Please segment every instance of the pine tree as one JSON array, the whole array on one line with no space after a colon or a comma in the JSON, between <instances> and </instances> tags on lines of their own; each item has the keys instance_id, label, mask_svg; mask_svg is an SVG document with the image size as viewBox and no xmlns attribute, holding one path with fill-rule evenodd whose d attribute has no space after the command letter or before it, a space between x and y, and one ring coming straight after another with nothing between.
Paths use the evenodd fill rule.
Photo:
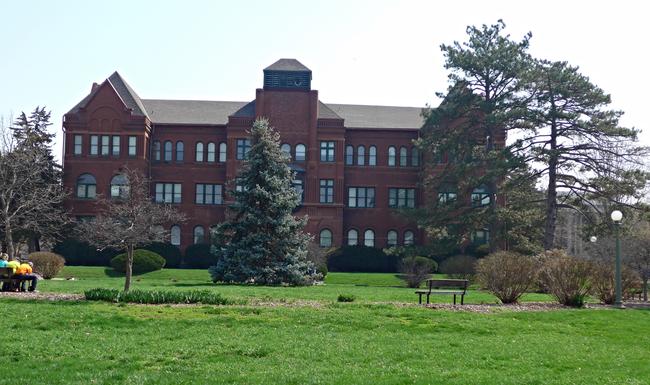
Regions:
<instances>
[{"instance_id":1,"label":"pine tree","mask_svg":"<svg viewBox=\"0 0 650 385\"><path fill-rule=\"evenodd\" d=\"M264 284L281 284L300 285L309 284L319 277L314 268L313 264L306 259L310 236L302 232L307 219L294 217L292 213L299 203L299 195L292 187L293 174L288 165L288 158L279 148L279 134L269 127L267 119L257 119L251 130L252 146L242 169L237 178L237 188L230 192L235 201L229 208L229 219L218 226L216 230L212 249L218 260L217 264L209 269L213 281Z\"/></svg>"}]
</instances>

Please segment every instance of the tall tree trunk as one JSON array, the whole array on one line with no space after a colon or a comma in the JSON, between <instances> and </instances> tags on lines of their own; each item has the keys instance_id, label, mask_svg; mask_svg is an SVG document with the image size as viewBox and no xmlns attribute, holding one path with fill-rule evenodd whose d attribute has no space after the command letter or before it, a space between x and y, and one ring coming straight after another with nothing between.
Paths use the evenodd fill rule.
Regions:
<instances>
[{"instance_id":1,"label":"tall tree trunk","mask_svg":"<svg viewBox=\"0 0 650 385\"><path fill-rule=\"evenodd\" d=\"M646 275L643 280L643 289L642 287L643 293L643 299L646 303L648 300L648 278Z\"/></svg>"},{"instance_id":2,"label":"tall tree trunk","mask_svg":"<svg viewBox=\"0 0 650 385\"><path fill-rule=\"evenodd\" d=\"M545 250L549 250L553 248L555 243L555 236L557 220L557 169L558 165L557 142L557 122L553 116L550 129L551 129L549 142L550 146L549 168L548 175L548 184L546 202L546 213L543 246ZM551 114L555 114L556 110L553 97L551 94Z\"/></svg>"},{"instance_id":3,"label":"tall tree trunk","mask_svg":"<svg viewBox=\"0 0 650 385\"><path fill-rule=\"evenodd\" d=\"M15 251L13 239L11 226L7 223L6 222L5 229L5 238L7 253L8 254L10 259L15 259Z\"/></svg>"},{"instance_id":4,"label":"tall tree trunk","mask_svg":"<svg viewBox=\"0 0 650 385\"><path fill-rule=\"evenodd\" d=\"M128 245L127 250L127 256L125 272L126 272L124 290L124 292L128 292L130 288L132 275L133 255L134 250L133 245Z\"/></svg>"}]
</instances>

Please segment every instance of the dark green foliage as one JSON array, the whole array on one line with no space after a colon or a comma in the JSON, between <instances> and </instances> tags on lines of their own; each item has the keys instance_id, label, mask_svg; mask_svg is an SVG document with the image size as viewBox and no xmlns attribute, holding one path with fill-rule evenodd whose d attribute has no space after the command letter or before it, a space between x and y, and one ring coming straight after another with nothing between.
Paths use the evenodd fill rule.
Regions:
<instances>
[{"instance_id":1,"label":"dark green foliage","mask_svg":"<svg viewBox=\"0 0 650 385\"><path fill-rule=\"evenodd\" d=\"M86 300L129 303L150 304L193 304L198 303L202 304L223 305L229 305L242 304L242 301L236 301L225 298L219 293L209 290L174 291L156 290L132 290L125 292L114 289L97 288L84 291Z\"/></svg>"},{"instance_id":2,"label":"dark green foliage","mask_svg":"<svg viewBox=\"0 0 650 385\"><path fill-rule=\"evenodd\" d=\"M400 258L395 255L388 255L381 249L364 246L344 246L331 252L328 257L328 268L330 271L343 272L397 272Z\"/></svg>"},{"instance_id":3,"label":"dark green foliage","mask_svg":"<svg viewBox=\"0 0 650 385\"><path fill-rule=\"evenodd\" d=\"M444 260L440 265L439 271L451 278L458 279L472 279L475 273L475 267L477 260L475 257L467 255L455 255Z\"/></svg>"},{"instance_id":4,"label":"dark green foliage","mask_svg":"<svg viewBox=\"0 0 650 385\"><path fill-rule=\"evenodd\" d=\"M437 269L437 263L431 259L420 256L415 256L411 257L406 257L401 260L399 269L402 274L401 278L403 278L406 282L408 287L413 288L419 287L422 282L429 277L429 275Z\"/></svg>"},{"instance_id":5,"label":"dark green foliage","mask_svg":"<svg viewBox=\"0 0 650 385\"><path fill-rule=\"evenodd\" d=\"M134 250L133 263L133 274L139 274L159 270L165 266L165 259L158 254L148 250L140 249ZM111 266L118 272L124 273L126 268L126 252L118 255L111 260Z\"/></svg>"},{"instance_id":6,"label":"dark green foliage","mask_svg":"<svg viewBox=\"0 0 650 385\"><path fill-rule=\"evenodd\" d=\"M357 298L354 295L350 294L339 294L338 299L337 297L337 302L355 302L353 301Z\"/></svg>"},{"instance_id":7,"label":"dark green foliage","mask_svg":"<svg viewBox=\"0 0 650 385\"><path fill-rule=\"evenodd\" d=\"M208 270L213 281L264 284L276 284L307 285L320 278L313 264L307 260L307 249L310 236L303 232L307 218L294 218L293 213L300 200L298 193L292 188L293 173L288 165L288 158L280 149L279 134L268 126L268 120L258 118L250 131L252 147L235 182L242 188L229 191L235 202L229 208L228 220L218 226L214 234L214 249L218 262Z\"/></svg>"},{"instance_id":8,"label":"dark green foliage","mask_svg":"<svg viewBox=\"0 0 650 385\"><path fill-rule=\"evenodd\" d=\"M182 255L180 249L176 246L170 244L170 243L155 242L141 248L157 253L165 259L165 268L176 268L180 267L181 263Z\"/></svg>"},{"instance_id":9,"label":"dark green foliage","mask_svg":"<svg viewBox=\"0 0 650 385\"><path fill-rule=\"evenodd\" d=\"M211 252L211 246L208 244L194 244L187 247L185 251L185 255L183 259L183 267L187 268L200 269L206 269L210 267L215 265L217 261L215 257Z\"/></svg>"},{"instance_id":10,"label":"dark green foliage","mask_svg":"<svg viewBox=\"0 0 650 385\"><path fill-rule=\"evenodd\" d=\"M72 238L68 238L61 241L54 246L53 251L58 254L62 255L65 259L67 265L74 266L80 265L83 266L110 266L110 260L120 252L112 249L99 250L85 242L82 242Z\"/></svg>"}]
</instances>

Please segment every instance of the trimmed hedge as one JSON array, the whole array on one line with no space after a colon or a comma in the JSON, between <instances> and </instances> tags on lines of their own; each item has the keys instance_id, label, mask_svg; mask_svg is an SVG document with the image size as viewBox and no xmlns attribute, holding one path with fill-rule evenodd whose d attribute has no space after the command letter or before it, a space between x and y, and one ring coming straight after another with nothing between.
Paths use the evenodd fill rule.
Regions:
<instances>
[{"instance_id":1,"label":"trimmed hedge","mask_svg":"<svg viewBox=\"0 0 650 385\"><path fill-rule=\"evenodd\" d=\"M182 254L179 248L169 243L155 242L141 248L150 251L157 253L165 259L165 268L179 268L181 264Z\"/></svg>"},{"instance_id":2,"label":"trimmed hedge","mask_svg":"<svg viewBox=\"0 0 650 385\"><path fill-rule=\"evenodd\" d=\"M215 256L210 252L211 245L207 244L194 244L187 247L185 251L185 255L183 261L183 266L187 268L200 269L207 269L212 266L216 265L217 261Z\"/></svg>"},{"instance_id":3,"label":"trimmed hedge","mask_svg":"<svg viewBox=\"0 0 650 385\"><path fill-rule=\"evenodd\" d=\"M72 238L68 238L56 244L52 251L64 257L67 265L70 266L80 265L87 266L110 266L111 259L121 252L111 249L99 250L86 242L82 242Z\"/></svg>"},{"instance_id":4,"label":"trimmed hedge","mask_svg":"<svg viewBox=\"0 0 650 385\"><path fill-rule=\"evenodd\" d=\"M336 272L383 272L390 273L397 272L400 259L398 256L385 254L383 250L377 248L364 246L345 246L332 251L328 256L328 270Z\"/></svg>"},{"instance_id":5,"label":"trimmed hedge","mask_svg":"<svg viewBox=\"0 0 650 385\"><path fill-rule=\"evenodd\" d=\"M134 252L132 270L133 274L139 274L163 269L166 260L158 254L148 250L140 249L136 249ZM111 260L111 266L118 272L124 273L126 268L126 252L118 255Z\"/></svg>"},{"instance_id":6,"label":"trimmed hedge","mask_svg":"<svg viewBox=\"0 0 650 385\"><path fill-rule=\"evenodd\" d=\"M95 288L95 289L86 290L84 293L86 300L114 302L149 304L192 304L197 303L219 305L227 305L244 304L244 301L237 301L225 298L219 293L209 290L174 291L156 290L131 290L127 292L123 292L116 289Z\"/></svg>"}]
</instances>

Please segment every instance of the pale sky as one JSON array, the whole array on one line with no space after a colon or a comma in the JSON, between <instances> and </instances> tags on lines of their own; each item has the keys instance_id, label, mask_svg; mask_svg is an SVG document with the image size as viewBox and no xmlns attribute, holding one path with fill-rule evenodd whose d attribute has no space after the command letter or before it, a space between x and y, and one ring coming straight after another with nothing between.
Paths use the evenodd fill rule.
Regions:
<instances>
[{"instance_id":1,"label":"pale sky","mask_svg":"<svg viewBox=\"0 0 650 385\"><path fill-rule=\"evenodd\" d=\"M640 1L490 1L302 1L85 1L1 1L0 6L0 114L4 119L43 104L52 110L54 127L58 133L56 152L60 156L61 117L88 93L93 82L101 82L117 69L142 98L247 101L255 99L255 89L262 86L262 69L280 58L296 58L313 71L313 85L323 102L407 106L438 105L435 91L444 91L448 85L439 44L465 40L466 25L494 24L500 17L507 23L506 31L518 41L528 30L533 33L530 52L536 57L552 60L565 60L576 66L596 84L612 95L613 106L626 112L622 124L643 129L641 142L650 146L650 116L645 110L650 82L648 63L647 5Z\"/></svg>"}]
</instances>

